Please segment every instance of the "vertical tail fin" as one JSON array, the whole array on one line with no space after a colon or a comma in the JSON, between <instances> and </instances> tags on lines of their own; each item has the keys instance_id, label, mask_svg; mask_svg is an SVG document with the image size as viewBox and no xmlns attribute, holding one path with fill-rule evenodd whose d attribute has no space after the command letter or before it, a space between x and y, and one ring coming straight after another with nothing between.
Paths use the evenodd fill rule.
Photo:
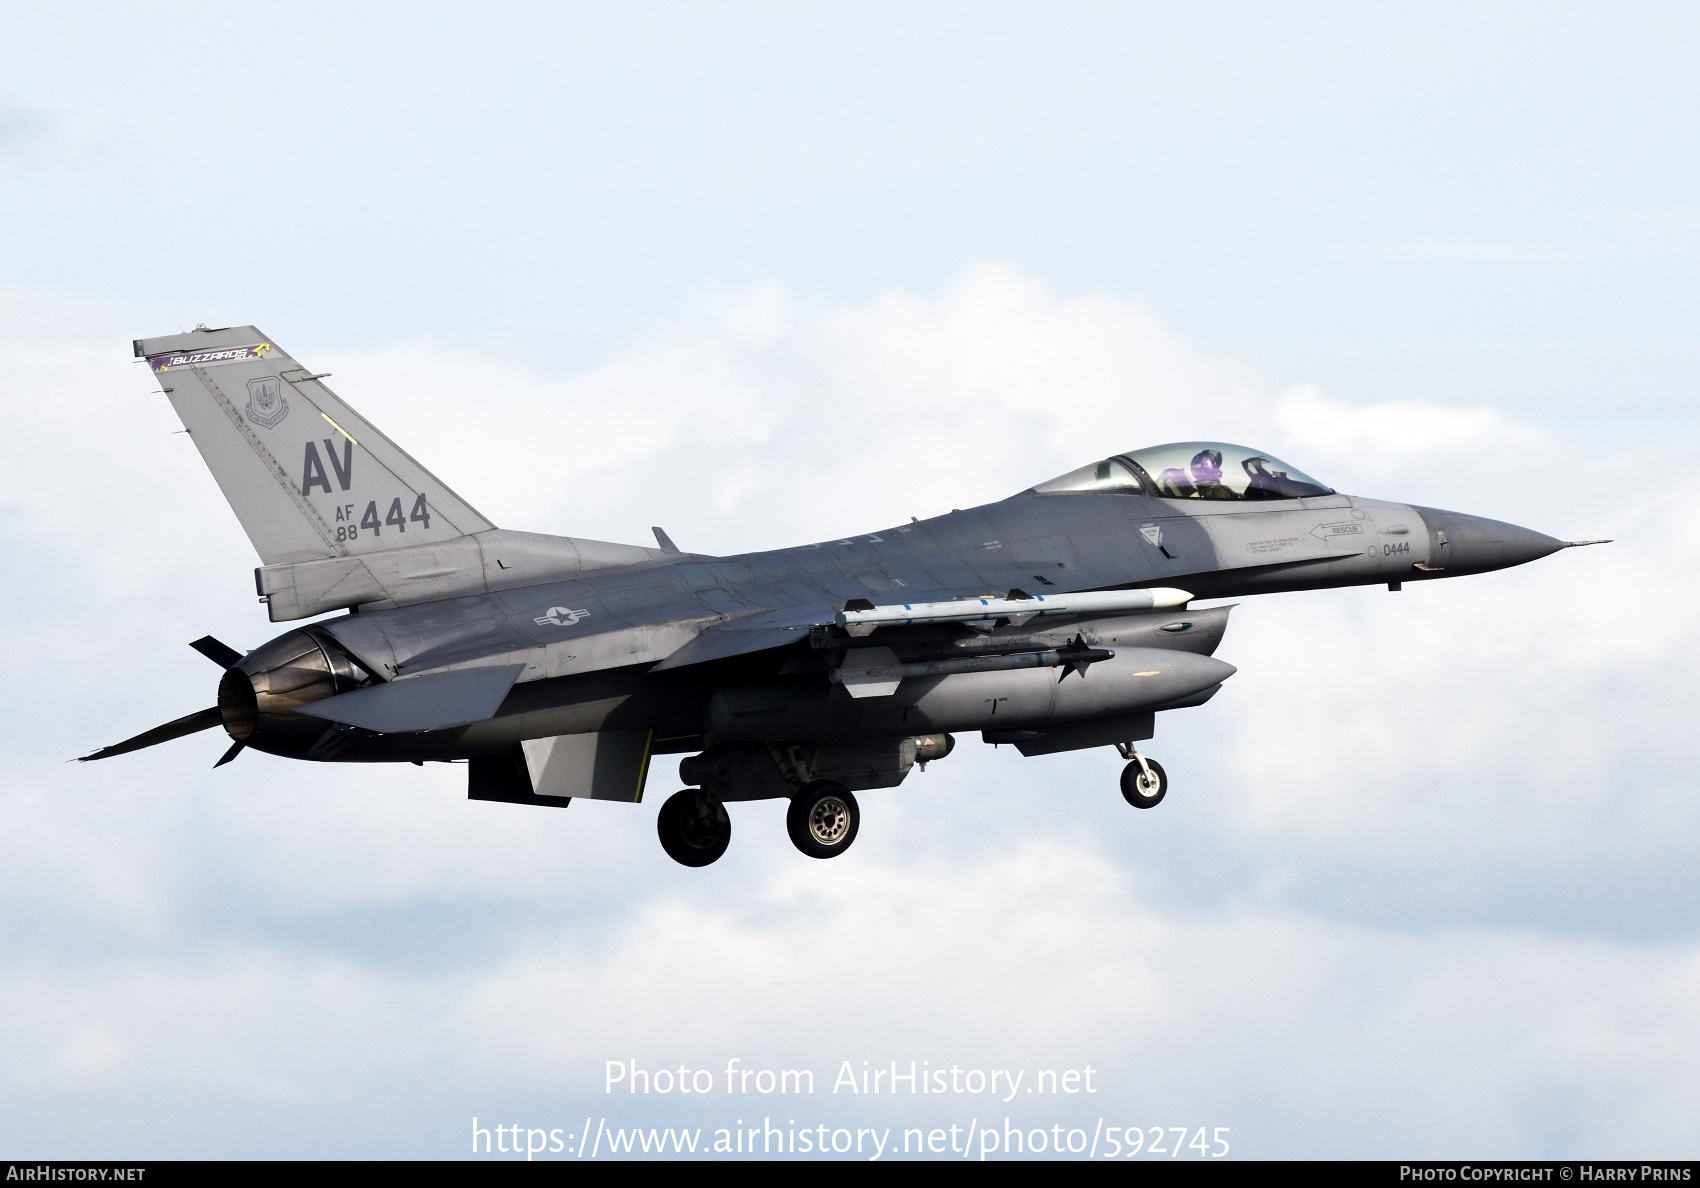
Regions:
<instances>
[{"instance_id":1,"label":"vertical tail fin","mask_svg":"<svg viewBox=\"0 0 1700 1188\"><path fill-rule=\"evenodd\" d=\"M135 341L135 355L145 358L266 566L365 554L406 546L439 542L492 529L493 525L329 390L318 376L303 367L251 325Z\"/></svg>"}]
</instances>

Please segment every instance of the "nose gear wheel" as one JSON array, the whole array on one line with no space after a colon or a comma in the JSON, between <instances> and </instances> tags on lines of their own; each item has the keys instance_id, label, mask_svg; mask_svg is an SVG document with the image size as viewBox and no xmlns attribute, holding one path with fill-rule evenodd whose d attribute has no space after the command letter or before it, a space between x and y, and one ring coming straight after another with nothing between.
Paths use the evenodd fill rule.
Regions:
<instances>
[{"instance_id":1,"label":"nose gear wheel","mask_svg":"<svg viewBox=\"0 0 1700 1188\"><path fill-rule=\"evenodd\" d=\"M1167 776L1160 764L1129 748L1133 761L1128 763L1121 774L1120 783L1122 794L1129 804L1136 808L1147 809L1154 807L1161 802L1166 794L1168 783Z\"/></svg>"}]
</instances>

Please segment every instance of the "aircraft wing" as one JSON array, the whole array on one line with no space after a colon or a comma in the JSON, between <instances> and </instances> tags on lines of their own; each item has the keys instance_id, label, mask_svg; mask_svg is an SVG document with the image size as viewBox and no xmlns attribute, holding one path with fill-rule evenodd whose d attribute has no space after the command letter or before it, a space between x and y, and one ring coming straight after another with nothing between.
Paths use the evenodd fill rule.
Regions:
<instances>
[{"instance_id":1,"label":"aircraft wing","mask_svg":"<svg viewBox=\"0 0 1700 1188\"><path fill-rule=\"evenodd\" d=\"M708 627L656 665L652 671L666 670L718 660L784 646L806 636L811 627L833 621L833 610L823 605L815 607L796 607L731 620Z\"/></svg>"},{"instance_id":2,"label":"aircraft wing","mask_svg":"<svg viewBox=\"0 0 1700 1188\"><path fill-rule=\"evenodd\" d=\"M1053 621L1095 614L1113 614L1186 605L1193 596L1185 590L1160 588L1059 594L1047 596L994 597L880 605L864 600L851 600L840 609L819 605L805 605L731 620L709 627L654 667L659 671L788 645L816 626L837 625L853 637L864 638L883 626L897 628L936 623L1007 623L1017 625L1048 618Z\"/></svg>"}]
</instances>

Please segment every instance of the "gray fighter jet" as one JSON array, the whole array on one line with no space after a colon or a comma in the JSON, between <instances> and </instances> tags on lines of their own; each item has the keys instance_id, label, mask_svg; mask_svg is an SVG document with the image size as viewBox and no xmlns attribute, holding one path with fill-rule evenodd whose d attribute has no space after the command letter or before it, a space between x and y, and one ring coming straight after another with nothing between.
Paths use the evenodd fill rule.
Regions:
<instances>
[{"instance_id":1,"label":"gray fighter jet","mask_svg":"<svg viewBox=\"0 0 1700 1188\"><path fill-rule=\"evenodd\" d=\"M208 636L190 645L224 668L215 705L84 757L99 760L221 725L232 740L220 766L247 748L314 762L465 762L471 799L564 808L575 798L641 802L655 757L680 753L681 790L663 801L657 826L664 851L688 867L713 863L730 843L729 802L786 797L790 838L806 856L843 854L858 834L857 790L898 786L915 766L950 755L958 731L1035 756L1112 746L1126 759L1120 791L1138 809L1163 801L1168 778L1136 745L1153 737L1156 714L1204 704L1236 669L1214 657L1231 608L1192 606L1195 599L1460 576L1522 564L1573 544L1495 520L1340 494L1269 454L1225 443L1180 442L1114 455L991 504L842 539L726 558L684 553L657 527L655 548L497 529L255 328L249 325L135 341L134 352L150 366L259 554L256 588L274 623L340 612L286 632L245 655Z\"/></svg>"}]
</instances>

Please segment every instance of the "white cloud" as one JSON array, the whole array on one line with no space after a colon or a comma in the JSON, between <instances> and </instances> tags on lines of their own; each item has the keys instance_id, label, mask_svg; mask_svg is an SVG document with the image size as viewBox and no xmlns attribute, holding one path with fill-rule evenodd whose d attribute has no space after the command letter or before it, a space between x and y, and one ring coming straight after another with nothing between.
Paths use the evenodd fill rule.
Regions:
<instances>
[{"instance_id":1,"label":"white cloud","mask_svg":"<svg viewBox=\"0 0 1700 1188\"><path fill-rule=\"evenodd\" d=\"M1511 443L1529 434L1492 408L1459 409L1412 401L1355 406L1329 397L1315 387L1299 386L1283 392L1273 406L1274 421L1292 444L1327 454L1344 454L1365 449L1393 455L1419 454L1475 446L1490 442Z\"/></svg>"},{"instance_id":2,"label":"white cloud","mask_svg":"<svg viewBox=\"0 0 1700 1188\"><path fill-rule=\"evenodd\" d=\"M973 741L896 792L870 793L857 850L829 864L790 851L775 805L737 805L732 852L706 872L673 867L653 841L652 808L580 804L551 814L465 803L455 770L293 764L252 755L212 773L213 735L86 768L66 757L209 702L216 672L182 645L208 630L248 647L273 634L248 586L253 558L196 457L126 351L130 328L101 310L7 321L0 398L21 448L0 476L11 581L0 587L14 742L0 800L0 1136L51 1153L457 1153L470 1114L501 1108L518 1121L612 1109L593 1089L607 1057L711 1063L732 1055L825 1068L844 1058L1097 1064L1112 1087L1095 1107L1134 1123L1178 1118L1236 1127L1243 1154L1682 1154L1696 1100L1695 815L1683 742L1700 551L1682 513L1554 478L1585 445L1486 408L1354 404L1307 389L1286 391L1192 347L1137 301L1057 296L1011 268L987 264L932 297L893 293L857 306L822 306L773 290L726 296L578 374L552 375L548 358L486 357L414 341L322 359L311 343L286 343L411 452L503 525L638 540L658 521L686 546L722 552L826 537L1001 496L1102 454L1165 439L1274 440L1325 457L1353 482L1383 459L1420 459L1427 486L1474 499L1486 445L1540 442L1502 458L1492 480L1536 498L1555 522L1621 524L1625 542L1470 581L1251 600L1237 612L1221 655L1242 669L1212 705L1166 720L1152 746L1176 781L1160 810L1136 814L1120 802L1108 753L1028 761Z\"/></svg>"},{"instance_id":3,"label":"white cloud","mask_svg":"<svg viewBox=\"0 0 1700 1188\"><path fill-rule=\"evenodd\" d=\"M698 322L651 335L585 374L544 381L509 364L445 353L420 343L333 360L338 391L385 427L474 503L505 526L638 538L659 515L685 546L727 552L853 532L1006 496L1093 458L1166 437L1253 435L1266 424L1257 377L1194 351L1139 302L1096 296L1058 300L1008 266L983 264L931 300L893 293L858 307L819 307L767 290L708 303Z\"/></svg>"},{"instance_id":4,"label":"white cloud","mask_svg":"<svg viewBox=\"0 0 1700 1188\"><path fill-rule=\"evenodd\" d=\"M1564 1150L1598 1156L1680 1157L1687 1120L1700 1103L1699 966L1692 953L1491 931L1373 929L1245 906L1198 912L1150 906L1135 873L1077 846L1030 840L994 858L929 855L895 864L858 855L825 867L766 853L767 868L738 896L651 895L606 942L588 942L569 921L516 934L491 963L417 972L244 943L186 960L100 963L73 979L12 972L0 985L10 1005L0 1038L14 1058L9 1115L38 1116L33 1102L99 1078L193 1108L160 1117L144 1148L167 1153L204 1150L206 1120L259 1111L281 1122L262 1150L460 1154L471 1115L573 1129L586 1113L620 1124L687 1122L711 1127L770 1114L810 1123L944 1126L1012 1117L1022 1124L1226 1125L1242 1154L1536 1156L1556 1143L1540 1126L1555 1094L1572 1099ZM1098 1094L1073 1100L868 1099L830 1091L837 1068L913 1060L950 1068L1096 1068ZM605 1061L635 1059L643 1067L723 1069L734 1055L751 1067L812 1069L817 1091L809 1099L647 1098L602 1093ZM417 1115L401 1134L373 1131L398 1110ZM48 1127L53 1149L74 1150L75 1126ZM128 1036L122 1063L104 1031Z\"/></svg>"}]
</instances>

